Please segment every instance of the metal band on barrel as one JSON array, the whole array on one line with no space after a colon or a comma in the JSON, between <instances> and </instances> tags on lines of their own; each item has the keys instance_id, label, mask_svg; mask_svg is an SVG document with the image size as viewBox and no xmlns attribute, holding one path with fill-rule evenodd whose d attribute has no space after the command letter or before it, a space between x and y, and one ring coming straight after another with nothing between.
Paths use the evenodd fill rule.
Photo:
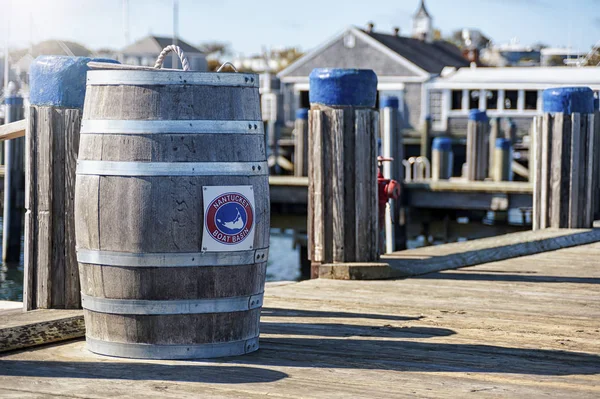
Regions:
<instances>
[{"instance_id":1,"label":"metal band on barrel","mask_svg":"<svg viewBox=\"0 0 600 399\"><path fill-rule=\"evenodd\" d=\"M258 76L254 74L234 73L222 73L159 71L123 70L95 70L87 72L87 85L192 85L215 86L225 86L259 88L259 83Z\"/></svg>"},{"instance_id":2,"label":"metal band on barrel","mask_svg":"<svg viewBox=\"0 0 600 399\"><path fill-rule=\"evenodd\" d=\"M81 263L113 266L132 267L188 267L211 266L229 266L246 265L258 263L263 263L267 261L269 248L255 250L230 252L168 253L133 253L110 251L83 249L77 249L77 260Z\"/></svg>"},{"instance_id":3,"label":"metal band on barrel","mask_svg":"<svg viewBox=\"0 0 600 399\"><path fill-rule=\"evenodd\" d=\"M218 357L237 356L256 351L259 347L259 338L258 336L245 340L225 342L223 343L212 343L189 345L170 345L131 343L111 342L97 339L86 336L86 340L87 348L92 352L105 355L130 358L173 359L211 358Z\"/></svg>"},{"instance_id":4,"label":"metal band on barrel","mask_svg":"<svg viewBox=\"0 0 600 399\"><path fill-rule=\"evenodd\" d=\"M264 176L268 175L268 169L267 162L151 162L130 162L112 161L78 160L76 175L126 176L200 176L204 175L215 176L222 176L226 175L239 176Z\"/></svg>"},{"instance_id":5,"label":"metal band on barrel","mask_svg":"<svg viewBox=\"0 0 600 399\"><path fill-rule=\"evenodd\" d=\"M222 313L246 311L261 307L263 302L263 293L250 296L201 299L175 300L149 300L127 299L111 299L89 296L81 293L82 307L87 310L103 313L133 315L151 315L186 314Z\"/></svg>"},{"instance_id":6,"label":"metal band on barrel","mask_svg":"<svg viewBox=\"0 0 600 399\"><path fill-rule=\"evenodd\" d=\"M220 120L83 120L81 124L81 134L165 134L169 133L176 134L241 134L264 135L264 126L262 121L242 121Z\"/></svg>"}]
</instances>

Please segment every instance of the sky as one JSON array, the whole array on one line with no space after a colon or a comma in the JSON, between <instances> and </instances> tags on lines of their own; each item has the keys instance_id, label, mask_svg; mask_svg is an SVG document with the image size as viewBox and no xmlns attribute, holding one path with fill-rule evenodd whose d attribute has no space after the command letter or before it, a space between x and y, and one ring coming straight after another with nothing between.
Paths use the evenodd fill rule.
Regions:
<instances>
[{"instance_id":1,"label":"sky","mask_svg":"<svg viewBox=\"0 0 600 399\"><path fill-rule=\"evenodd\" d=\"M211 41L229 42L235 54L249 55L261 52L262 48L299 47L305 51L317 46L352 24L363 28L369 20L375 22L375 31L391 32L394 26L399 26L404 34L410 34L411 18L418 7L419 0L305 0L301 1L269 0L242 1L230 0L179 0L179 37L193 45ZM434 27L441 30L444 36L459 28L477 28L498 44L509 42L513 37L523 44L543 43L553 46L571 46L575 50L587 51L600 40L600 0L426 0L427 7L434 20ZM122 48L126 43L123 25L123 0L0 0L0 35L0 47L4 47L8 33L9 48L26 47L31 42L53 39L77 41L94 50L101 48ZM171 36L173 29L172 0L129 0L129 43L150 34Z\"/></svg>"}]
</instances>

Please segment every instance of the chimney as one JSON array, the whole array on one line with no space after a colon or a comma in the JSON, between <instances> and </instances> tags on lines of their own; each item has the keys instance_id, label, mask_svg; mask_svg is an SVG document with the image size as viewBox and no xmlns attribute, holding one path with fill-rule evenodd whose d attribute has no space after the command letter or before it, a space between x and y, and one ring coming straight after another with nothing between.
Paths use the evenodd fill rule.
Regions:
<instances>
[{"instance_id":1,"label":"chimney","mask_svg":"<svg viewBox=\"0 0 600 399\"><path fill-rule=\"evenodd\" d=\"M373 32L374 26L375 26L373 22L369 22L368 21L367 26L366 32L369 33Z\"/></svg>"},{"instance_id":2,"label":"chimney","mask_svg":"<svg viewBox=\"0 0 600 399\"><path fill-rule=\"evenodd\" d=\"M395 27L393 28L394 36L400 36L400 29L399 27Z\"/></svg>"}]
</instances>

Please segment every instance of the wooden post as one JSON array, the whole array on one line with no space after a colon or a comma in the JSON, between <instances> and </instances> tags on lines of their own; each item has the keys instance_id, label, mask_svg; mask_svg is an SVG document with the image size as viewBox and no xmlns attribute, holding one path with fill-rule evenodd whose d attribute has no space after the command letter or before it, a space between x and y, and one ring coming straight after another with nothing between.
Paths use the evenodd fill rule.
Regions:
<instances>
[{"instance_id":1,"label":"wooden post","mask_svg":"<svg viewBox=\"0 0 600 399\"><path fill-rule=\"evenodd\" d=\"M304 108L296 110L296 118L294 132L295 136L294 157L294 175L298 177L303 176L308 176L308 109Z\"/></svg>"},{"instance_id":2,"label":"wooden post","mask_svg":"<svg viewBox=\"0 0 600 399\"><path fill-rule=\"evenodd\" d=\"M487 177L488 159L488 147L489 125L487 116L485 112L475 109L470 111L467 132L467 146L466 150L467 154L467 179L471 181L483 180Z\"/></svg>"},{"instance_id":3,"label":"wooden post","mask_svg":"<svg viewBox=\"0 0 600 399\"><path fill-rule=\"evenodd\" d=\"M594 198L594 214L593 216L594 220L600 220L600 146L600 99L596 96L594 99L594 157L595 155L592 181L594 182L594 186L592 187Z\"/></svg>"},{"instance_id":4,"label":"wooden post","mask_svg":"<svg viewBox=\"0 0 600 399\"><path fill-rule=\"evenodd\" d=\"M495 150L496 139L500 137L500 118L495 117L490 120L490 131L488 143L489 144L489 148L488 152L489 156L488 163L488 167L489 177L492 178L493 168L494 164Z\"/></svg>"},{"instance_id":5,"label":"wooden post","mask_svg":"<svg viewBox=\"0 0 600 399\"><path fill-rule=\"evenodd\" d=\"M36 59L30 68L30 108L28 116L29 122L26 137L25 248L24 255L25 259L24 310L51 308L81 308L78 268L75 249L74 214L73 201L81 114L85 95L87 64L92 59L81 57L67 57L43 56Z\"/></svg>"},{"instance_id":6,"label":"wooden post","mask_svg":"<svg viewBox=\"0 0 600 399\"><path fill-rule=\"evenodd\" d=\"M452 176L453 166L453 162L452 139L445 137L438 137L433 140L432 149L432 160L431 179L435 181L440 180L447 180Z\"/></svg>"},{"instance_id":7,"label":"wooden post","mask_svg":"<svg viewBox=\"0 0 600 399\"><path fill-rule=\"evenodd\" d=\"M398 113L399 101L398 97L394 96L385 96L380 99L381 115L381 128L383 143L383 147L382 156L388 158L392 158L393 161L383 163L383 176L388 179L392 179L397 181L402 187L404 180L404 168L402 161L404 158L404 148L402 136L399 127L399 117ZM396 200L389 200L386 206L385 225L385 253L391 253L395 251L399 248L406 249L406 228L404 220L401 216L404 210L402 196Z\"/></svg>"},{"instance_id":8,"label":"wooden post","mask_svg":"<svg viewBox=\"0 0 600 399\"><path fill-rule=\"evenodd\" d=\"M421 139L420 148L420 155L430 160L431 156L430 143L432 131L432 121L430 116L426 116L426 117L423 123Z\"/></svg>"},{"instance_id":9,"label":"wooden post","mask_svg":"<svg viewBox=\"0 0 600 399\"><path fill-rule=\"evenodd\" d=\"M510 139L504 138L497 138L495 141L495 148L493 149L494 157L493 156L494 161L491 167L490 177L495 181L512 181L512 147Z\"/></svg>"},{"instance_id":10,"label":"wooden post","mask_svg":"<svg viewBox=\"0 0 600 399\"><path fill-rule=\"evenodd\" d=\"M21 236L23 227L24 201L24 137L12 139L4 142L5 169L4 184L3 234L2 241L2 258L5 263L18 263L21 251ZM23 119L23 98L17 94L15 84L11 82L8 86L7 95L5 101L5 123L15 122Z\"/></svg>"},{"instance_id":11,"label":"wooden post","mask_svg":"<svg viewBox=\"0 0 600 399\"><path fill-rule=\"evenodd\" d=\"M372 70L338 69L314 69L310 76L309 149L309 196L308 215L309 255L313 279L319 276L319 265L327 263L362 262L371 262L378 260L378 233L377 170L377 140L379 128L378 112L374 109L376 98L377 77Z\"/></svg>"},{"instance_id":12,"label":"wooden post","mask_svg":"<svg viewBox=\"0 0 600 399\"><path fill-rule=\"evenodd\" d=\"M594 158L598 150L595 146L596 140L594 132L594 103L592 90L584 87L546 89L543 94L544 113L540 129L535 128L535 165L540 171L534 175L534 229L553 228L591 228L593 222L594 192L597 182L593 181L594 167L598 161Z\"/></svg>"}]
</instances>

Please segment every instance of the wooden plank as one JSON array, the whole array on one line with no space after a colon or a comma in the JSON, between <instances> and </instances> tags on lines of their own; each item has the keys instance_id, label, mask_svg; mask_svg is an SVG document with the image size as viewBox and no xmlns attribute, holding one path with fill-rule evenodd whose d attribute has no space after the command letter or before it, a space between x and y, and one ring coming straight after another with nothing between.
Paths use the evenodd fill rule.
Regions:
<instances>
[{"instance_id":1,"label":"wooden plank","mask_svg":"<svg viewBox=\"0 0 600 399\"><path fill-rule=\"evenodd\" d=\"M50 270L51 275L50 284L50 307L56 309L65 307L65 218L66 216L64 207L65 199L65 171L64 167L65 163L65 132L67 128L65 117L65 109L53 109L53 113L50 140L52 140L51 149L51 160L49 164L51 169L51 178L49 182L52 193L52 199L50 203L50 233L52 237L51 261Z\"/></svg>"},{"instance_id":2,"label":"wooden plank","mask_svg":"<svg viewBox=\"0 0 600 399\"><path fill-rule=\"evenodd\" d=\"M541 171L542 167L541 160L542 143L541 136L542 134L540 121L541 117L537 116L532 123L530 133L531 141L529 151L530 156L529 161L529 167L533 174L532 178L533 186L533 195L532 230L536 230L540 229L541 195L542 197L541 184Z\"/></svg>"},{"instance_id":3,"label":"wooden plank","mask_svg":"<svg viewBox=\"0 0 600 399\"><path fill-rule=\"evenodd\" d=\"M343 264L335 271L336 265L328 265L321 271L320 278L351 279L387 279L420 275L438 271L455 269L536 254L600 241L600 230L592 229L544 229L535 231L518 232L501 236L401 251L381 256L381 262L389 264L389 270L379 264L375 267L363 267L359 265Z\"/></svg>"},{"instance_id":4,"label":"wooden plank","mask_svg":"<svg viewBox=\"0 0 600 399\"><path fill-rule=\"evenodd\" d=\"M581 197L586 194L580 190L585 189L581 183L585 172L582 168L585 158L584 156L585 152L584 148L585 140L582 136L581 127L581 115L576 113L571 116L572 124L570 143L564 143L571 146L570 150L571 156L567 164L562 166L568 168L569 177L568 180L569 187L568 202L568 228L576 228L581 226L581 221L583 210L581 207Z\"/></svg>"},{"instance_id":5,"label":"wooden plank","mask_svg":"<svg viewBox=\"0 0 600 399\"><path fill-rule=\"evenodd\" d=\"M560 112L554 115L552 143L550 178L551 194L550 209L550 226L554 228L567 228L569 219L569 167L571 155L571 148L568 144L571 139L571 119Z\"/></svg>"},{"instance_id":6,"label":"wooden plank","mask_svg":"<svg viewBox=\"0 0 600 399\"><path fill-rule=\"evenodd\" d=\"M36 258L37 262L36 273L36 307L42 309L51 307L52 267L52 255L53 247L52 230L53 174L52 162L53 156L52 140L54 116L52 107L38 107L36 112L38 116L37 127L38 142L37 140L38 155L36 168L38 183L36 197L37 195L37 253Z\"/></svg>"},{"instance_id":7,"label":"wooden plank","mask_svg":"<svg viewBox=\"0 0 600 399\"><path fill-rule=\"evenodd\" d=\"M596 151L595 142L596 142L594 128L594 114L583 116L584 120L582 126L582 130L586 132L586 139L584 148L586 157L584 166L585 170L584 181L585 190L584 203L581 205L585 208L584 218L580 227L584 228L588 228L592 227L594 219L594 204L598 181L594 180L595 175L594 166L596 157L600 156Z\"/></svg>"},{"instance_id":8,"label":"wooden plank","mask_svg":"<svg viewBox=\"0 0 600 399\"><path fill-rule=\"evenodd\" d=\"M331 197L325 197L325 202L331 205L332 229L332 238L331 242L332 250L332 257L331 261L335 263L346 261L345 248L345 234L352 234L352 231L346 231L346 226L345 221L347 217L345 213L345 190L349 189L346 184L349 177L345 177L345 162L347 162L345 154L345 136L352 133L352 125L348 126L345 123L344 113L352 111L345 111L343 108L326 111L328 116L330 129L327 133L331 140L329 153L331 157L331 161L332 165L331 170Z\"/></svg>"},{"instance_id":9,"label":"wooden plank","mask_svg":"<svg viewBox=\"0 0 600 399\"><path fill-rule=\"evenodd\" d=\"M310 250L312 262L323 262L323 251L324 229L322 223L316 223L315 220L323 220L324 214L322 195L323 191L323 177L322 172L324 167L322 158L323 142L323 112L319 110L310 110L310 120L311 126L309 135L311 142L310 146L309 169L309 181L310 183L308 196L310 200L309 209L309 215L314 215L309 217L308 225L309 227L309 238L312 237Z\"/></svg>"},{"instance_id":10,"label":"wooden plank","mask_svg":"<svg viewBox=\"0 0 600 399\"><path fill-rule=\"evenodd\" d=\"M552 146L555 120L551 114L545 114L543 117L541 131L541 155L540 159L541 163L538 167L541 171L540 174L541 180L540 187L540 221L539 228L544 229L550 226L551 202L551 193L552 188L551 184L552 158Z\"/></svg>"},{"instance_id":11,"label":"wooden plank","mask_svg":"<svg viewBox=\"0 0 600 399\"><path fill-rule=\"evenodd\" d=\"M1 125L0 126L0 141L12 139L20 137L24 137L29 123L26 119Z\"/></svg>"},{"instance_id":12,"label":"wooden plank","mask_svg":"<svg viewBox=\"0 0 600 399\"><path fill-rule=\"evenodd\" d=\"M74 210L75 183L76 175L77 157L79 146L79 136L81 121L81 111L77 109L66 109L64 114L65 120L65 133L64 137L65 149L64 176L64 269L65 282L64 287L64 306L68 309L74 309L81 308L79 274L76 253Z\"/></svg>"},{"instance_id":13,"label":"wooden plank","mask_svg":"<svg viewBox=\"0 0 600 399\"><path fill-rule=\"evenodd\" d=\"M24 272L23 295L23 302L24 310L31 310L35 308L37 296L34 290L37 288L36 281L37 249L37 192L38 185L37 172L37 137L36 133L38 116L36 106L30 106L29 109L27 132L25 144L25 210L26 208L24 227Z\"/></svg>"},{"instance_id":14,"label":"wooden plank","mask_svg":"<svg viewBox=\"0 0 600 399\"><path fill-rule=\"evenodd\" d=\"M85 335L85 328L82 311L74 310L59 310L52 309L48 310L37 310L26 312L18 311L0 313L0 353L13 350L27 348L40 345L68 340L81 337Z\"/></svg>"}]
</instances>

